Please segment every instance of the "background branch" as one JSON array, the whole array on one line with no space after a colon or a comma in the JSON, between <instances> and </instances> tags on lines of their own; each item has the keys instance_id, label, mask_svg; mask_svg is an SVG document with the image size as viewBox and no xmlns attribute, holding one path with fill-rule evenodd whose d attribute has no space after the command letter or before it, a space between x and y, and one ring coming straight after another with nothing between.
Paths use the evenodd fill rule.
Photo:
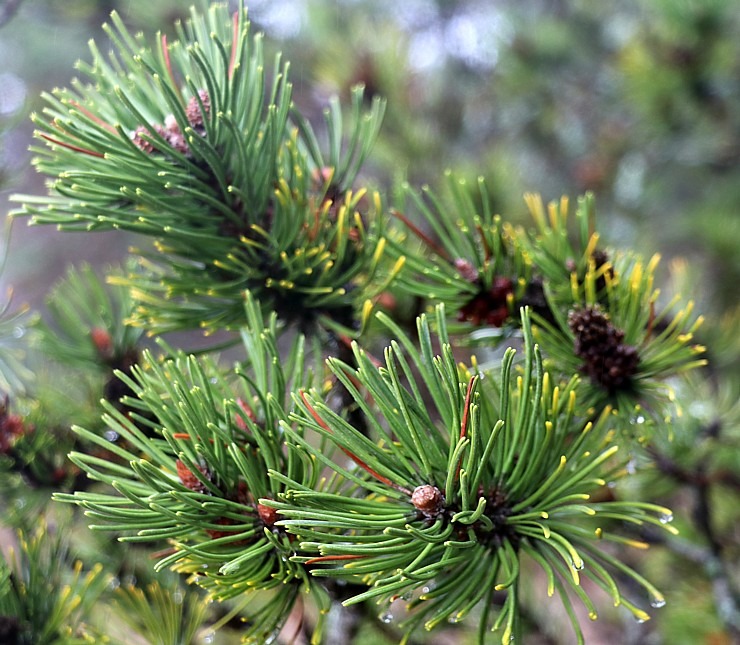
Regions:
<instances>
[{"instance_id":1,"label":"background branch","mask_svg":"<svg viewBox=\"0 0 740 645\"><path fill-rule=\"evenodd\" d=\"M17 12L23 0L6 0L4 3L0 4L0 28L1 28L8 24Z\"/></svg>"}]
</instances>

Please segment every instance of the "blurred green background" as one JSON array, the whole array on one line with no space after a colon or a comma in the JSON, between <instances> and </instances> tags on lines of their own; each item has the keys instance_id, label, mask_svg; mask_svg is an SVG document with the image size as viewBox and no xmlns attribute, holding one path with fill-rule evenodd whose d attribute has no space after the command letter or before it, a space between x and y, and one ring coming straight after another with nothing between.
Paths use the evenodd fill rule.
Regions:
<instances>
[{"instance_id":1,"label":"blurred green background","mask_svg":"<svg viewBox=\"0 0 740 645\"><path fill-rule=\"evenodd\" d=\"M252 23L267 34L270 47L282 50L291 62L296 101L318 119L330 94L346 95L357 81L389 100L385 126L368 172L385 188L401 176L414 182L436 184L446 168L489 179L498 209L512 219L524 214L523 192L541 192L546 200L591 190L596 193L601 225L611 243L688 259L700 309L720 312L736 305L740 271L740 2L721 0L627 0L615 4L583 0L255 0L249 4ZM169 29L174 19L186 16L189 2L134 0L2 0L0 10L7 23L0 30L0 119L4 128L0 158L5 187L0 207L7 210L7 192L36 192L44 189L29 167L31 130L26 114L39 106L38 93L69 82L75 60L86 57L89 38L103 39L99 26L115 8L134 29ZM39 229L29 232L17 221L4 279L35 301L46 286L46 275L58 275L69 257L116 261L128 242L98 234L98 242Z\"/></svg>"},{"instance_id":2,"label":"blurred green background","mask_svg":"<svg viewBox=\"0 0 740 645\"><path fill-rule=\"evenodd\" d=\"M389 99L385 125L366 172L381 189L391 190L398 180L437 185L448 167L468 177L486 176L496 209L509 218L527 223L523 192L539 192L548 200L593 190L606 243L661 255L664 282L679 283L716 324L713 378L727 382L722 392L732 406L740 398L737 332L740 255L740 3L736 0L627 0L612 3L575 0L256 0L248 4L253 27L266 33L268 47L290 59L296 103L317 122L331 94L347 97L353 84L364 82L368 96L381 95ZM175 19L186 16L189 3L170 0L0 0L0 212L10 210L9 194L43 192L43 181L30 168L32 133L28 113L41 107L39 93L71 82L76 59L86 58L89 39L105 42L100 26L114 8L134 29L167 31ZM710 587L688 555L683 562L658 551L647 567L655 581L673 594L651 627L621 624L615 616L589 626L588 643L731 643ZM18 220L10 233L1 284L15 289L14 301L41 308L45 293L71 262L118 263L133 240L121 234L62 235L48 227L30 229ZM736 487L717 494L717 526L727 563L740 558ZM535 625L552 624L530 643L563 642L561 616L532 615ZM679 494L675 503L690 514L693 503ZM443 635L427 642L460 642L456 635ZM366 643L385 642L374 630ZM738 448L738 428L734 426L731 447Z\"/></svg>"}]
</instances>

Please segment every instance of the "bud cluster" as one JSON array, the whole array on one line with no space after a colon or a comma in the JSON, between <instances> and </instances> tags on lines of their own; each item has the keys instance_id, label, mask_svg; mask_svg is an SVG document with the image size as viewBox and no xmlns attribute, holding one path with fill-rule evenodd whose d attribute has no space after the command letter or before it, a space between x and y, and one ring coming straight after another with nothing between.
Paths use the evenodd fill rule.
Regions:
<instances>
[{"instance_id":1,"label":"bud cluster","mask_svg":"<svg viewBox=\"0 0 740 645\"><path fill-rule=\"evenodd\" d=\"M132 140L137 147L149 154L155 151L155 146L150 138L154 132L164 139L173 149L182 154L188 155L190 151L186 138L174 116L170 114L165 118L164 125L158 124L151 126L139 125L132 134ZM211 108L210 97L206 90L199 90L198 97L191 97L185 111L190 126L201 135L205 135L204 118L209 113Z\"/></svg>"}]
</instances>

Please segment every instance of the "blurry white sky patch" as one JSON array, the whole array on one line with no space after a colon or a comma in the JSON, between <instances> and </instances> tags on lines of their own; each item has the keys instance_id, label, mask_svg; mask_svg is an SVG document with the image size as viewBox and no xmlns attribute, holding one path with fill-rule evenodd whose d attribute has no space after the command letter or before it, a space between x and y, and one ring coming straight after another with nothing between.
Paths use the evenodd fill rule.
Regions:
<instances>
[{"instance_id":1,"label":"blurry white sky patch","mask_svg":"<svg viewBox=\"0 0 740 645\"><path fill-rule=\"evenodd\" d=\"M514 30L501 11L487 2L475 2L450 17L443 16L437 4L428 0L389 0L379 3L388 17L392 17L401 29L407 32L409 40L409 63L412 69L419 72L431 72L443 65L448 57L459 59L472 66L484 70L494 68L498 61L500 47L511 40ZM290 38L295 36L307 22L311 2L291 0L250 0L248 7L250 17L271 36L278 38ZM343 6L354 4L353 0L335 0L333 9L341 13Z\"/></svg>"},{"instance_id":2,"label":"blurry white sky patch","mask_svg":"<svg viewBox=\"0 0 740 645\"><path fill-rule=\"evenodd\" d=\"M453 57L463 61L467 64L484 70L493 69L498 62L500 47L511 39L513 32L512 28L502 13L495 8L482 5L475 5L445 21L439 20L426 20L426 26L419 30L410 29L409 64L418 71L431 71L443 64L447 57Z\"/></svg>"},{"instance_id":3,"label":"blurry white sky patch","mask_svg":"<svg viewBox=\"0 0 740 645\"><path fill-rule=\"evenodd\" d=\"M296 36L305 22L307 7L305 2L297 2L293 0L251 0L248 4L248 17L258 23L269 35L281 39L286 39Z\"/></svg>"},{"instance_id":4,"label":"blurry white sky patch","mask_svg":"<svg viewBox=\"0 0 740 645\"><path fill-rule=\"evenodd\" d=\"M9 72L0 72L0 116L9 116L17 112L23 107L27 95L26 87L21 78L14 74Z\"/></svg>"}]
</instances>

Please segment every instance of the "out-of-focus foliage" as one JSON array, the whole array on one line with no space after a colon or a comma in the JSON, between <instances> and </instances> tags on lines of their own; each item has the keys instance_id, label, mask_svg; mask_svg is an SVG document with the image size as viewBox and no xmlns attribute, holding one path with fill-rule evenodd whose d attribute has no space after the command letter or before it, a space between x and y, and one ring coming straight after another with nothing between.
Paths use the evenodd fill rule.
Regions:
<instances>
[{"instance_id":1,"label":"out-of-focus foliage","mask_svg":"<svg viewBox=\"0 0 740 645\"><path fill-rule=\"evenodd\" d=\"M740 4L721 0L632 0L620 3L527 0L490 3L473 0L393 2L344 2L341 6L308 0L298 11L289 11L287 2L253 2L252 17L270 31L286 37L280 44L307 88L346 92L354 82L365 82L369 92L388 97L388 112L375 162L393 161L388 176L400 170L413 182L432 181L442 164L488 177L490 194L505 213L522 212L521 194L536 187L548 199L593 189L613 237L648 248L689 254L706 277L705 296L723 310L740 276L737 249L740 242L739 192L740 144L740 44L734 35L740 27Z\"/></svg>"}]
</instances>

